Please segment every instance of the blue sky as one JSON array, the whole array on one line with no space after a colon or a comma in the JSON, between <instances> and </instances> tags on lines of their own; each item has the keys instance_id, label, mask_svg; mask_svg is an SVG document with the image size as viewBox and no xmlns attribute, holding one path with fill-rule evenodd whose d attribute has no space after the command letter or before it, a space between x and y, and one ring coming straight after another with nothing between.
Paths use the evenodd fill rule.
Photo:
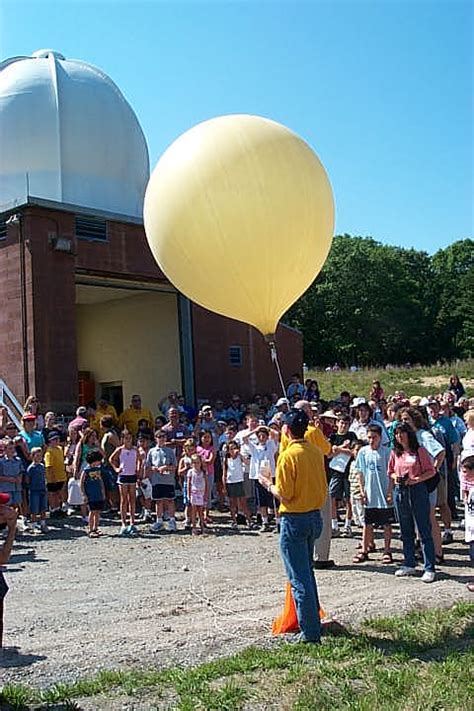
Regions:
<instances>
[{"instance_id":1,"label":"blue sky","mask_svg":"<svg viewBox=\"0 0 474 711\"><path fill-rule=\"evenodd\" d=\"M30 54L40 48L54 48L70 58L79 58L101 67L113 78L137 112L149 144L152 168L163 150L183 131L206 118L226 113L257 113L280 121L302 135L315 149L329 173L336 199L336 232L371 236L380 241L434 252L460 238L473 237L473 3L468 0L366 0L203 2L197 0L160 2L82 1L0 0L0 48L2 57Z\"/></svg>"}]
</instances>

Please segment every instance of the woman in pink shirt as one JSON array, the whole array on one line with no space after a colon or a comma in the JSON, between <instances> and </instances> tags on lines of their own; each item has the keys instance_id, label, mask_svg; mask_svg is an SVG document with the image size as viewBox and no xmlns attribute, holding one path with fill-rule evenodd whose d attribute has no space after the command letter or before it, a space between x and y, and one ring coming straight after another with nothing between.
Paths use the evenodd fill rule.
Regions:
<instances>
[{"instance_id":1,"label":"woman in pink shirt","mask_svg":"<svg viewBox=\"0 0 474 711\"><path fill-rule=\"evenodd\" d=\"M394 433L394 447L389 458L388 471L391 481L387 496L387 501L392 493L393 486L395 486L394 503L399 521L403 545L404 563L394 574L399 577L416 575L415 544L415 522L421 539L424 564L423 582L433 582L435 578L435 552L430 519L429 491L426 482L436 474L431 457L425 449L419 445L415 431L406 422L396 426Z\"/></svg>"}]
</instances>

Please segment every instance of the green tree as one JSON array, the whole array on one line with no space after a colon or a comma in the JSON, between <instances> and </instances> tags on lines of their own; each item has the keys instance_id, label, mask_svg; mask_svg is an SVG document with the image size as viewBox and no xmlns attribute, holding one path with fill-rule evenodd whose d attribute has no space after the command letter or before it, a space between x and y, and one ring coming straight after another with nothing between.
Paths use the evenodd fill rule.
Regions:
<instances>
[{"instance_id":1,"label":"green tree","mask_svg":"<svg viewBox=\"0 0 474 711\"><path fill-rule=\"evenodd\" d=\"M342 364L375 364L411 362L427 362L433 359L436 349L432 336L436 307L433 271L430 258L427 253L384 245L372 239L344 235L335 237L330 254L321 273L307 291L287 313L287 322L303 331L306 362L316 365L338 362Z\"/></svg>"},{"instance_id":2,"label":"green tree","mask_svg":"<svg viewBox=\"0 0 474 711\"><path fill-rule=\"evenodd\" d=\"M470 239L463 239L455 242L445 249L440 250L433 256L432 261L436 284L437 313L434 325L434 330L439 358L472 357L474 353L474 309L473 305L474 291L474 241Z\"/></svg>"}]
</instances>

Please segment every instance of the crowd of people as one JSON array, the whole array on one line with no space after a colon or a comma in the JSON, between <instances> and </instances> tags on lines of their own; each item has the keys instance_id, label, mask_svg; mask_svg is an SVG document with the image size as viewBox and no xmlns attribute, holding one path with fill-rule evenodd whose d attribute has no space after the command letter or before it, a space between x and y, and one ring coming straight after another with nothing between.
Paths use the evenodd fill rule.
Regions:
<instances>
[{"instance_id":1,"label":"crowd of people","mask_svg":"<svg viewBox=\"0 0 474 711\"><path fill-rule=\"evenodd\" d=\"M452 375L448 391L428 397L407 397L402 391L387 395L378 380L366 396L342 391L336 400L323 400L316 380L302 382L297 374L293 375L285 396L258 394L247 404L236 394L227 403L220 399L202 404L197 411L174 391L158 404L156 415L142 406L140 395L133 395L129 406L120 415L105 397L77 408L75 417L66 423L51 412L43 413L35 397L27 398L19 430L3 408L0 412L0 494L17 515L17 530L41 535L47 533L52 520L70 516L80 517L90 538L102 537L101 518L120 517L119 536L132 539L141 532L174 532L181 526L194 536L213 531L216 525L280 532L288 496L277 496L279 464L292 441L288 429L288 415L302 412L307 423L301 438L317 447L323 458L329 492L320 507L322 525L314 544L313 563L316 570L335 566L330 556L331 539L340 536L352 537L359 526L362 534L358 548L354 550L354 565L368 561L376 549L374 529L383 529L381 564L393 564L392 525L398 523L403 546L403 562L394 573L399 577L417 575L417 557L423 561L422 581L433 582L437 567L445 562L445 546L453 541L452 521L464 518L465 536L474 563L474 398L469 400L458 377ZM230 513L216 519L213 510Z\"/></svg>"}]
</instances>

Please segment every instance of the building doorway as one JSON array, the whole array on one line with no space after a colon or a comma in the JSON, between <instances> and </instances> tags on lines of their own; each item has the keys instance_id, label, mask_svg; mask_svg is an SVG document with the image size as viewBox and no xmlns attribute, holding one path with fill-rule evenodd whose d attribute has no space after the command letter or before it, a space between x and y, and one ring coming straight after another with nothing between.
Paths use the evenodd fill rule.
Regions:
<instances>
[{"instance_id":1,"label":"building doorway","mask_svg":"<svg viewBox=\"0 0 474 711\"><path fill-rule=\"evenodd\" d=\"M120 415L123 411L123 388L121 382L115 382L113 383L100 383L99 386L100 392L100 396L107 398L110 404L115 408L116 412Z\"/></svg>"}]
</instances>

